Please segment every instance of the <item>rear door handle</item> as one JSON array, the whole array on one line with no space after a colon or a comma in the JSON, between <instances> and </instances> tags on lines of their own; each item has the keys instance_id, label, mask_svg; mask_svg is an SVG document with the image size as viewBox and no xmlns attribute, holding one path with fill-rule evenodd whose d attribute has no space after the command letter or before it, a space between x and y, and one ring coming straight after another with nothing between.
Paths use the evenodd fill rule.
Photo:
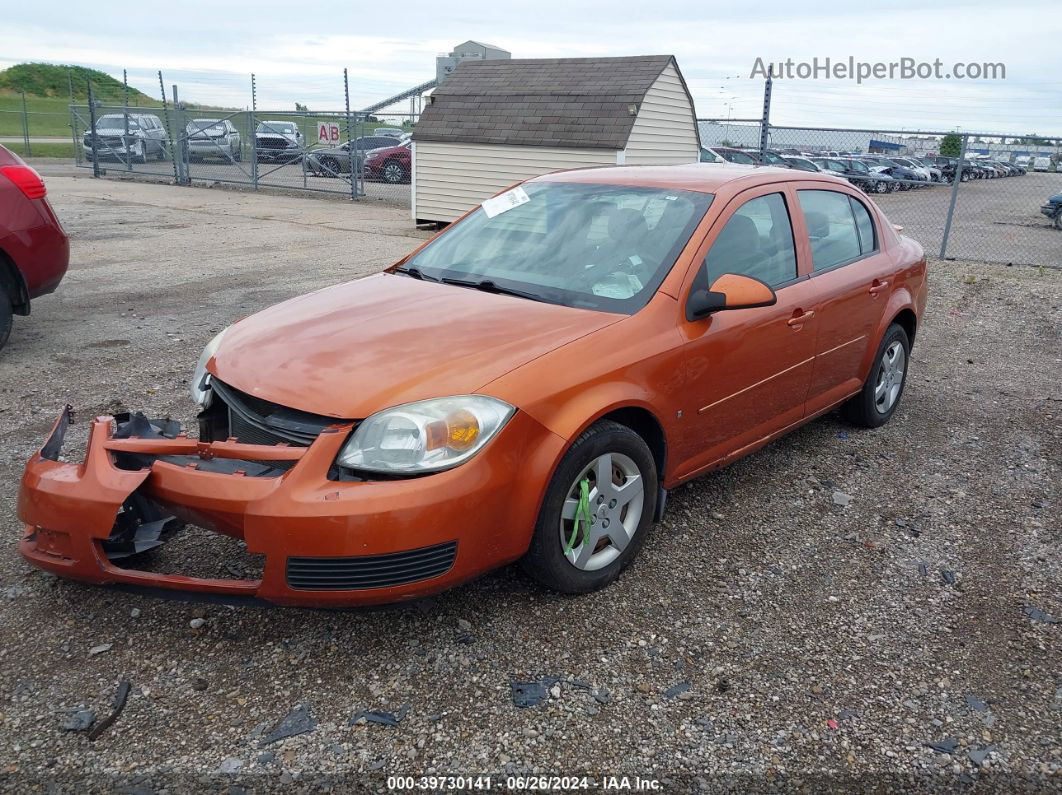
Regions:
<instances>
[{"instance_id":1,"label":"rear door handle","mask_svg":"<svg viewBox=\"0 0 1062 795\"><path fill-rule=\"evenodd\" d=\"M791 327L798 328L805 322L815 316L815 312L813 310L805 311L797 310L799 313L787 320L787 324Z\"/></svg>"},{"instance_id":2,"label":"rear door handle","mask_svg":"<svg viewBox=\"0 0 1062 795\"><path fill-rule=\"evenodd\" d=\"M886 289L889 285L889 280L879 280L875 279L869 289L869 295L875 296Z\"/></svg>"}]
</instances>

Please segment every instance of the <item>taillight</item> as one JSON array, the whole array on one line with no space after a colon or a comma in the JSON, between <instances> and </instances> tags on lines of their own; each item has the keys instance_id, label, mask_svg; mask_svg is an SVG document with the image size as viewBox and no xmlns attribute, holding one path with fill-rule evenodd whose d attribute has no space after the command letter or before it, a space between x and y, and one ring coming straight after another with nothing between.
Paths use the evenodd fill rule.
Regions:
<instances>
[{"instance_id":1,"label":"taillight","mask_svg":"<svg viewBox=\"0 0 1062 795\"><path fill-rule=\"evenodd\" d=\"M27 165L8 165L0 167L0 174L8 178L28 199L40 199L46 195L46 187L41 177L34 169Z\"/></svg>"}]
</instances>

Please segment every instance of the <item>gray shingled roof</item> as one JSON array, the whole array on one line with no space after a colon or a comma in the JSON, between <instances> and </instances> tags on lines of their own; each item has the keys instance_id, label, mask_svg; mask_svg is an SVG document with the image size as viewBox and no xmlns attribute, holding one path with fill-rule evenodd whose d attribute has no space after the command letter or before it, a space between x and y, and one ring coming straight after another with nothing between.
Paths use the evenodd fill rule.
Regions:
<instances>
[{"instance_id":1,"label":"gray shingled roof","mask_svg":"<svg viewBox=\"0 0 1062 795\"><path fill-rule=\"evenodd\" d=\"M413 134L414 141L449 142L582 148L624 149L636 117L629 112L630 103L640 104L655 81L673 59L671 55L623 57L490 60L468 60L461 63L450 77L434 91L431 103L426 105Z\"/></svg>"}]
</instances>

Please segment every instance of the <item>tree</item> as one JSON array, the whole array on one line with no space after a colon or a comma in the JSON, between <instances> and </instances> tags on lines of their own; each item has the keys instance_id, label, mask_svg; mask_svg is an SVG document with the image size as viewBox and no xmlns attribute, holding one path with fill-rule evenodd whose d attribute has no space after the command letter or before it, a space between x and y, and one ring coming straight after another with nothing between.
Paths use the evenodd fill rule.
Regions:
<instances>
[{"instance_id":1,"label":"tree","mask_svg":"<svg viewBox=\"0 0 1062 795\"><path fill-rule=\"evenodd\" d=\"M961 137L956 133L948 133L941 141L939 150L941 156L956 157L961 153Z\"/></svg>"},{"instance_id":2,"label":"tree","mask_svg":"<svg viewBox=\"0 0 1062 795\"><path fill-rule=\"evenodd\" d=\"M308 112L308 107L305 105L295 101L295 110L298 112Z\"/></svg>"}]
</instances>

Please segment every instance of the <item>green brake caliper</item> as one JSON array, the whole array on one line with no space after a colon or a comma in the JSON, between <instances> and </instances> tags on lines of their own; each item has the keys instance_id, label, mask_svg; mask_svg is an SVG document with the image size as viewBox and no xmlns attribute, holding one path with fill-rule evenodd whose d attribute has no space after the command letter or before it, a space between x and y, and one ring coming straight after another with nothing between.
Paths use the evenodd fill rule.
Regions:
<instances>
[{"instance_id":1,"label":"green brake caliper","mask_svg":"<svg viewBox=\"0 0 1062 795\"><path fill-rule=\"evenodd\" d=\"M580 522L583 522L583 534L581 543L587 543L591 521L591 513L589 495L589 478L583 478L579 484L579 496L571 535L564 545L564 554L569 554L574 548L579 532Z\"/></svg>"}]
</instances>

